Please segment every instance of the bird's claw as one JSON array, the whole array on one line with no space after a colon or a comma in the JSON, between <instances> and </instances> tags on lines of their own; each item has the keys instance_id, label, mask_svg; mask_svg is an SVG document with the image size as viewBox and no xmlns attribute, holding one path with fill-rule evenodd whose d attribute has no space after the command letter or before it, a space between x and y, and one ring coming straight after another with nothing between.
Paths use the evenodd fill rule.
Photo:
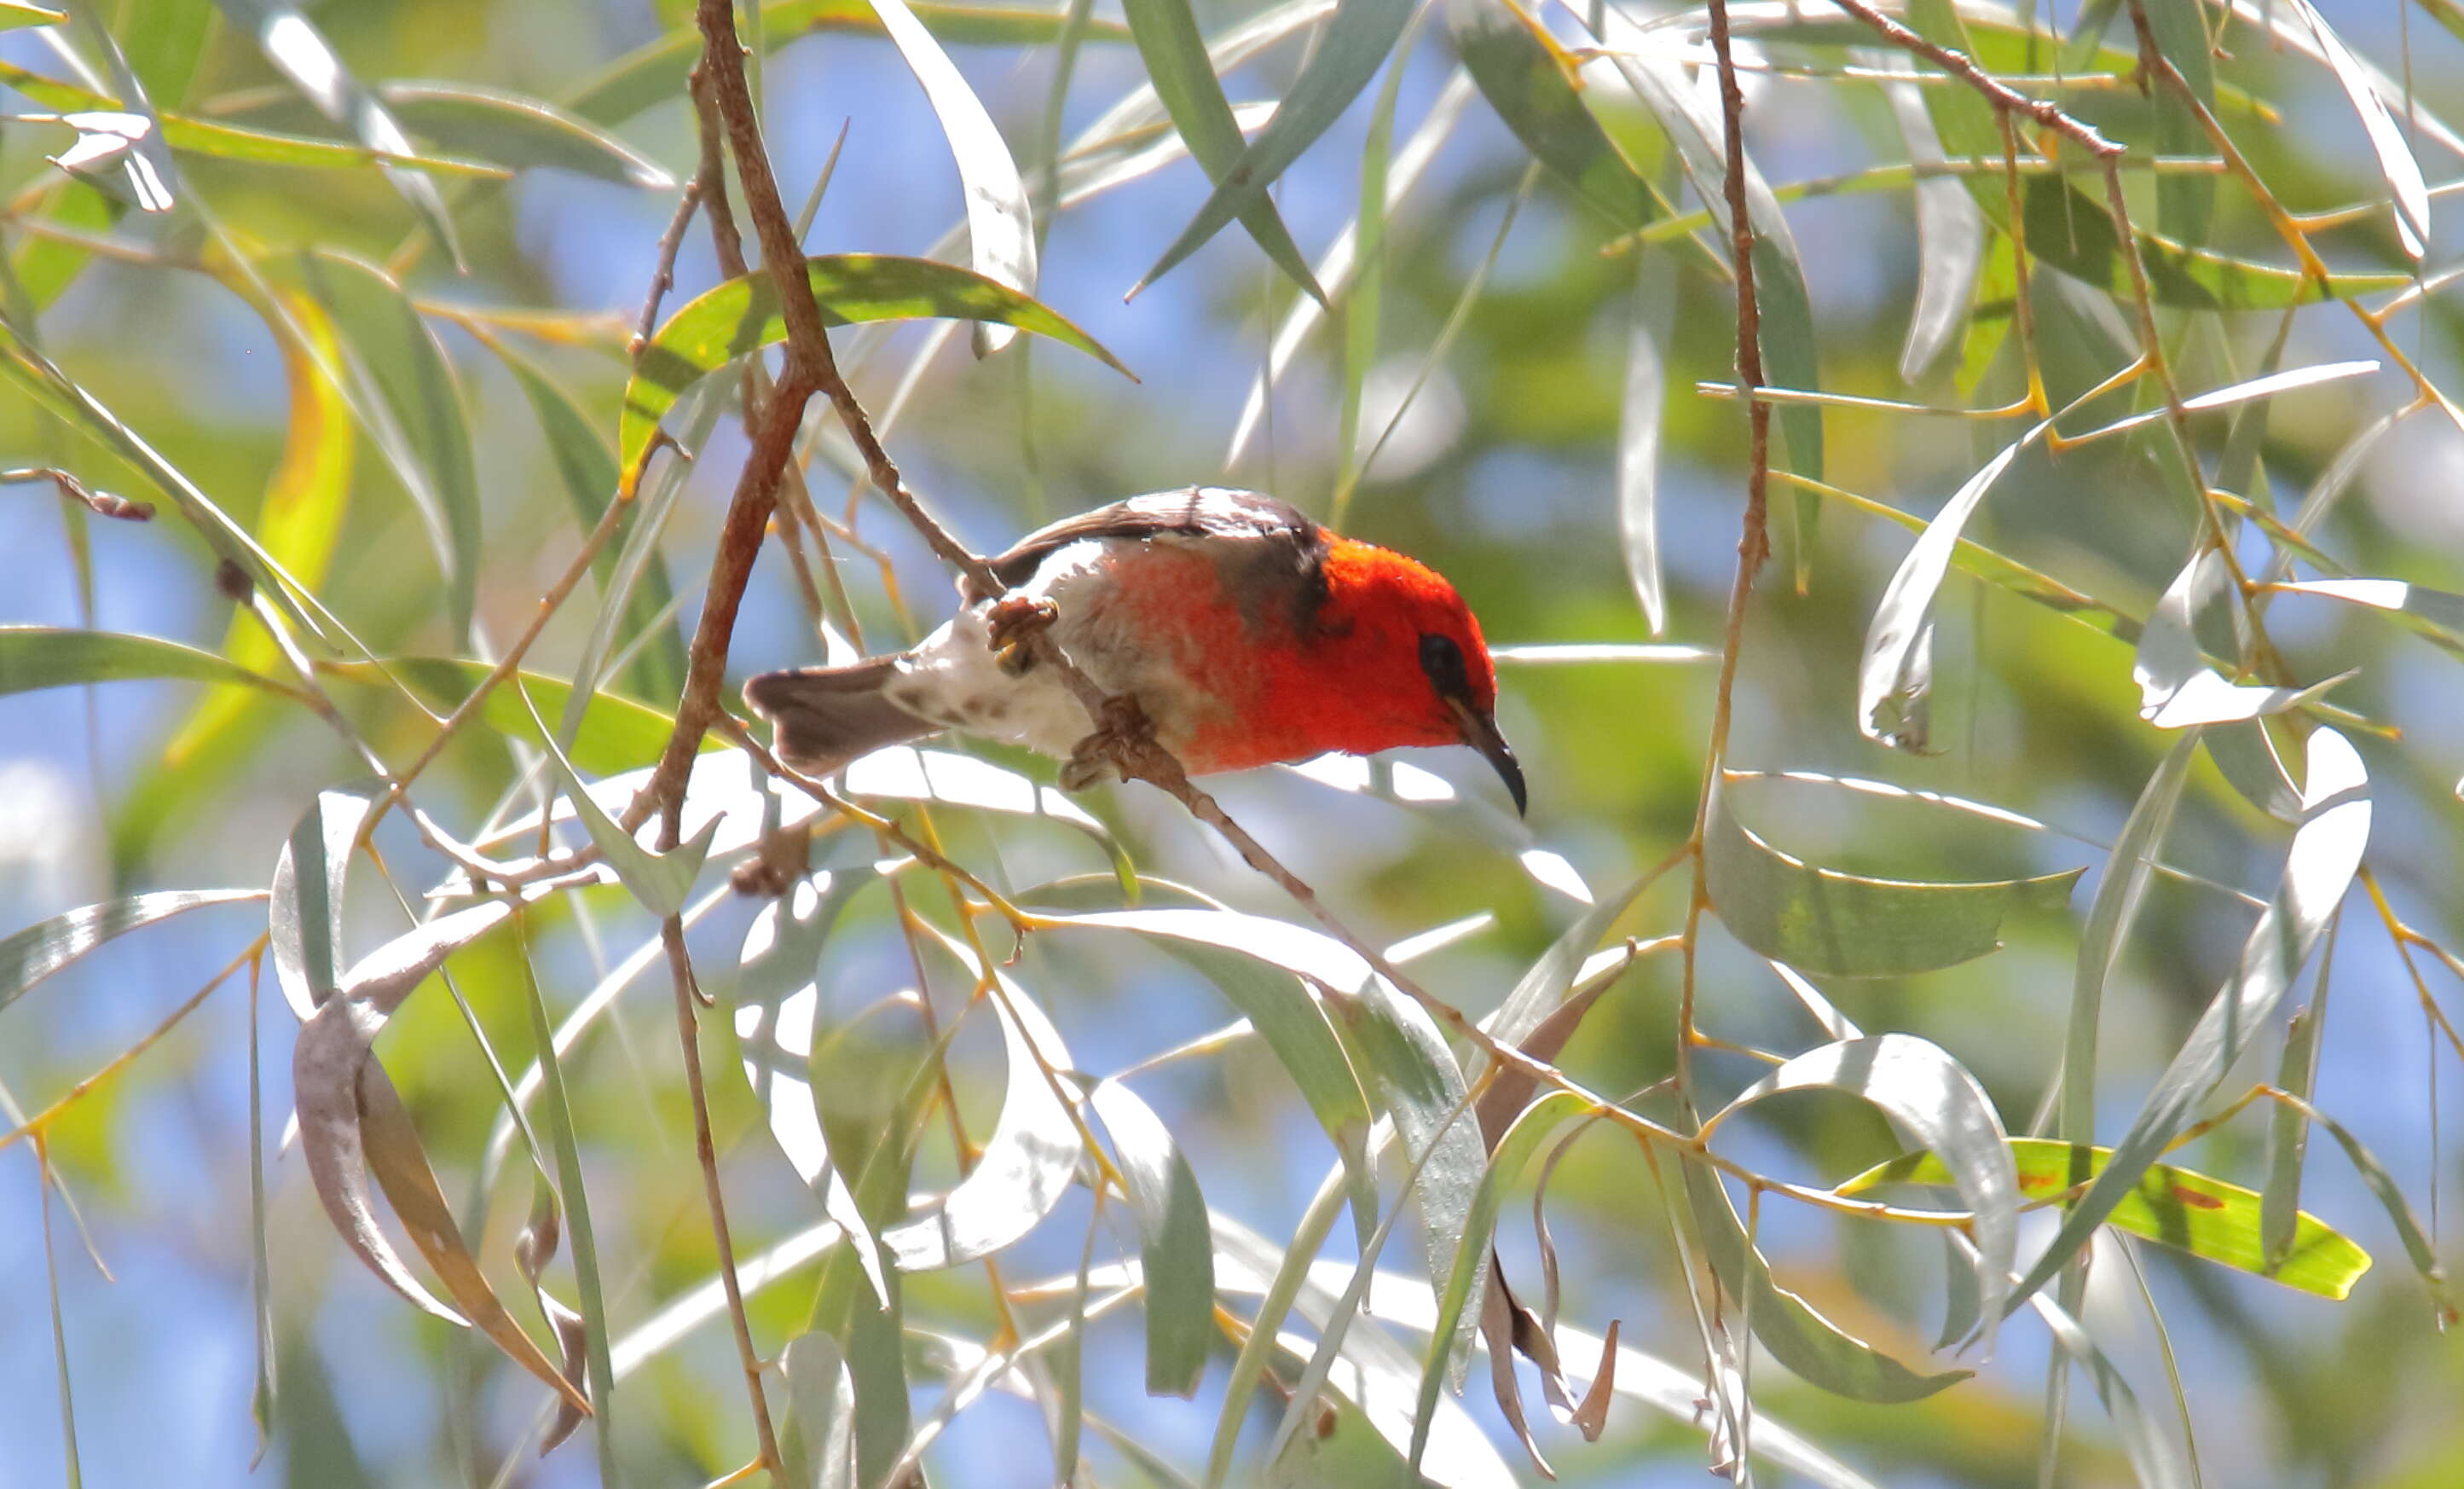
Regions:
<instances>
[{"instance_id":1,"label":"bird's claw","mask_svg":"<svg viewBox=\"0 0 2464 1489\"><path fill-rule=\"evenodd\" d=\"M1156 747L1152 723L1135 697L1121 694L1107 700L1096 729L1079 742L1058 776L1063 789L1079 792L1098 783L1110 772L1127 780L1135 762Z\"/></svg>"},{"instance_id":2,"label":"bird's claw","mask_svg":"<svg viewBox=\"0 0 2464 1489\"><path fill-rule=\"evenodd\" d=\"M1023 675L1033 665L1034 656L1028 643L1034 634L1049 628L1058 617L1058 608L1051 599L1012 594L996 601L987 613L987 636L1001 670L1012 677Z\"/></svg>"}]
</instances>

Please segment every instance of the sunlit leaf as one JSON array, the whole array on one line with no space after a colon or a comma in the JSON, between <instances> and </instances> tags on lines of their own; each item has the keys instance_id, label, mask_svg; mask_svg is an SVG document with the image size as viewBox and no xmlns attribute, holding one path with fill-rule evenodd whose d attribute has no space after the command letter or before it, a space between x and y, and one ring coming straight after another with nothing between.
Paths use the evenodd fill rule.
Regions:
<instances>
[{"instance_id":1,"label":"sunlit leaf","mask_svg":"<svg viewBox=\"0 0 2464 1489\"><path fill-rule=\"evenodd\" d=\"M1705 849L1709 891L1722 923L1742 942L1762 955L1817 974L1862 977L1910 974L1952 966L1994 951L2001 920L2013 908L2063 905L2081 870L2020 879L1956 882L1919 882L1874 878L1815 867L1769 844L1743 825L1723 789L1713 808Z\"/></svg>"},{"instance_id":2,"label":"sunlit leaf","mask_svg":"<svg viewBox=\"0 0 2464 1489\"><path fill-rule=\"evenodd\" d=\"M620 122L649 107L684 98L688 74L704 48L699 32L688 22L615 60L571 96L564 106L578 116L605 124ZM945 44L1014 47L1053 43L1061 35L1061 11L1004 5L979 6L911 0L910 8L928 32ZM768 0L759 7L759 39L770 49L780 49L806 33L830 33L883 36L882 22L868 0ZM1117 22L1098 19L1088 26L1087 40L1126 42L1129 33ZM745 27L748 39L756 28Z\"/></svg>"},{"instance_id":3,"label":"sunlit leaf","mask_svg":"<svg viewBox=\"0 0 2464 1489\"><path fill-rule=\"evenodd\" d=\"M1912 192L1919 258L1916 300L1898 368L1903 382L1915 384L1961 333L1980 276L1989 232L1969 189L1956 177L1945 175L1917 181ZM1943 145L1916 84L1889 84L1883 90L1912 162L1934 163L1945 158ZM1915 74L1914 63L1901 54L1876 50L1862 54L1888 69Z\"/></svg>"},{"instance_id":4,"label":"sunlit leaf","mask_svg":"<svg viewBox=\"0 0 2464 1489\"><path fill-rule=\"evenodd\" d=\"M1133 932L1176 955L1202 973L1253 1023L1341 1153L1364 1240L1376 1209L1375 1183L1366 1156L1371 1112L1362 1085L1321 1004L1294 973L1341 991L1362 987L1370 980L1367 964L1339 944L1298 926L1241 912L1179 909L1099 912L1053 919L1053 925Z\"/></svg>"},{"instance_id":5,"label":"sunlit leaf","mask_svg":"<svg viewBox=\"0 0 2464 1489\"><path fill-rule=\"evenodd\" d=\"M2332 29L2311 0L2287 0L2287 8L2307 25L2325 62L2356 110L2392 196L2397 235L2406 254L2417 261L2426 255L2431 233L2430 196L2423 175L2403 132L2358 58Z\"/></svg>"},{"instance_id":6,"label":"sunlit leaf","mask_svg":"<svg viewBox=\"0 0 2464 1489\"><path fill-rule=\"evenodd\" d=\"M2062 1228L2019 1286L2020 1298L2042 1286L2081 1246L2217 1086L2256 1033L2268 1024L2276 1007L2341 900L2360 864L2373 817L2367 775L2352 747L2337 731L2321 726L2308 736L2302 822L2295 833L2280 885L2244 945L2239 966L2207 1008L2155 1085L2108 1165L2065 1218Z\"/></svg>"},{"instance_id":7,"label":"sunlit leaf","mask_svg":"<svg viewBox=\"0 0 2464 1489\"><path fill-rule=\"evenodd\" d=\"M510 684L516 696L531 713L535 732L546 754L549 767L564 787L565 794L590 839L629 892L653 915L662 919L678 915L704 865L720 824L714 819L694 836L664 850L654 849L641 841L641 832L656 832L655 817L634 833L626 832L597 802L516 680Z\"/></svg>"},{"instance_id":8,"label":"sunlit leaf","mask_svg":"<svg viewBox=\"0 0 2464 1489\"><path fill-rule=\"evenodd\" d=\"M1133 297L1203 245L1221 227L1254 207L1294 161L1346 110L1393 51L1415 6L1408 0L1356 0L1339 7L1259 138L1245 144L1230 169L1224 172L1193 220L1131 290Z\"/></svg>"},{"instance_id":9,"label":"sunlit leaf","mask_svg":"<svg viewBox=\"0 0 2464 1489\"><path fill-rule=\"evenodd\" d=\"M942 1270L998 1253L1032 1230L1058 1203L1076 1173L1084 1149L1068 1100L1055 1085L1073 1063L1057 1031L1026 992L997 967L990 974L999 991L989 999L1000 1023L1006 1060L1006 1082L1001 1114L972 1170L950 1192L881 1232L881 1241L905 1272ZM963 945L942 934L938 942L975 974L984 972Z\"/></svg>"},{"instance_id":10,"label":"sunlit leaf","mask_svg":"<svg viewBox=\"0 0 2464 1489\"><path fill-rule=\"evenodd\" d=\"M957 267L923 259L859 254L808 258L807 277L826 325L917 318L940 318L997 322L1048 337L1087 352L1126 373L1126 367L1073 324L1041 303L1000 282ZM644 349L626 391L618 454L628 493L640 478L642 461L659 422L688 388L736 358L786 337L774 283L764 270L710 289L674 312Z\"/></svg>"},{"instance_id":11,"label":"sunlit leaf","mask_svg":"<svg viewBox=\"0 0 2464 1489\"><path fill-rule=\"evenodd\" d=\"M972 264L979 275L1031 298L1037 285L1036 239L1025 188L1006 144L980 101L931 33L903 0L869 0L883 27L927 96L956 159L963 189ZM1007 323L979 319L974 329L979 356L1000 349L1017 334Z\"/></svg>"},{"instance_id":12,"label":"sunlit leaf","mask_svg":"<svg viewBox=\"0 0 2464 1489\"><path fill-rule=\"evenodd\" d=\"M1452 41L1485 99L1529 152L1612 226L1628 232L1655 220L1661 212L1648 184L1612 144L1574 85L1578 62L1521 6L1490 0L1448 0L1446 11Z\"/></svg>"},{"instance_id":13,"label":"sunlit leaf","mask_svg":"<svg viewBox=\"0 0 2464 1489\"><path fill-rule=\"evenodd\" d=\"M244 684L286 694L292 690L263 675L235 665L223 657L175 642L150 636L36 626L0 626L0 696L56 687L115 681L168 679Z\"/></svg>"},{"instance_id":14,"label":"sunlit leaf","mask_svg":"<svg viewBox=\"0 0 2464 1489\"><path fill-rule=\"evenodd\" d=\"M2105 1223L2136 1235L2305 1292L2341 1300L2372 1261L2359 1245L2304 1211L2297 1218L2294 1244L2280 1266L2270 1268L2261 1237L2261 1194L2188 1169L2162 1164L2149 1166L2114 1207ZM2020 1189L2030 1198L2042 1200L2099 1176L2105 1168L2110 1149L2015 1137L2009 1144ZM1860 1195L1886 1182L1947 1185L1950 1176L1934 1155L1918 1151L1880 1165L1838 1186L1841 1194Z\"/></svg>"},{"instance_id":15,"label":"sunlit leaf","mask_svg":"<svg viewBox=\"0 0 2464 1489\"><path fill-rule=\"evenodd\" d=\"M1876 742L1921 754L1928 748L1934 606L1966 522L2022 449L2033 441L2041 429L2009 445L1969 478L1932 520L1893 574L1870 624L1859 673L1858 723L1860 732Z\"/></svg>"},{"instance_id":16,"label":"sunlit leaf","mask_svg":"<svg viewBox=\"0 0 2464 1489\"><path fill-rule=\"evenodd\" d=\"M2347 673L2303 688L2233 684L2208 664L2195 633L2195 614L2210 596L2222 592L2229 580L2223 553L2205 546L2174 578L2151 615L2141 639L2133 670L2142 694L2141 718L2160 728L2183 728L2205 724L2241 722L2286 711L2311 701L2351 675Z\"/></svg>"},{"instance_id":17,"label":"sunlit leaf","mask_svg":"<svg viewBox=\"0 0 2464 1489\"><path fill-rule=\"evenodd\" d=\"M0 30L14 29L24 27L60 24L68 18L64 12L29 3L25 0L0 0Z\"/></svg>"},{"instance_id":18,"label":"sunlit leaf","mask_svg":"<svg viewBox=\"0 0 2464 1489\"><path fill-rule=\"evenodd\" d=\"M271 887L269 936L277 982L296 1015L304 1022L334 993L348 964L344 941L345 890L352 855L368 816L385 789L383 782L368 780L322 789L294 828L277 856Z\"/></svg>"},{"instance_id":19,"label":"sunlit leaf","mask_svg":"<svg viewBox=\"0 0 2464 1489\"><path fill-rule=\"evenodd\" d=\"M428 527L449 591L448 622L455 638L467 637L475 604L482 551L482 507L471 432L457 379L441 342L390 274L372 264L328 250L299 255L294 261L301 282L331 316L354 355L355 378L363 378L371 394L363 405L383 411L375 433Z\"/></svg>"},{"instance_id":20,"label":"sunlit leaf","mask_svg":"<svg viewBox=\"0 0 2464 1489\"><path fill-rule=\"evenodd\" d=\"M264 891L233 889L208 891L158 891L93 904L41 921L0 941L0 1009L4 1009L32 987L105 942L126 932L191 909L213 904L254 901L265 898Z\"/></svg>"},{"instance_id":21,"label":"sunlit leaf","mask_svg":"<svg viewBox=\"0 0 2464 1489\"><path fill-rule=\"evenodd\" d=\"M1223 93L1217 70L1187 0L1124 0L1123 12L1144 61L1150 84L1184 144L1212 181L1220 186L1239 164L1246 147L1244 133ZM1270 197L1262 195L1243 204L1235 214L1277 267L1322 304L1326 300Z\"/></svg>"},{"instance_id":22,"label":"sunlit leaf","mask_svg":"<svg viewBox=\"0 0 2464 1489\"><path fill-rule=\"evenodd\" d=\"M324 36L297 7L284 0L217 0L235 27L253 35L265 57L328 118L347 128L370 149L395 154L414 153L408 138L383 104L359 82ZM458 236L435 184L423 175L384 167L396 189L459 267L463 261Z\"/></svg>"},{"instance_id":23,"label":"sunlit leaf","mask_svg":"<svg viewBox=\"0 0 2464 1489\"><path fill-rule=\"evenodd\" d=\"M2300 1108L2279 1102L2272 1114L2268 1142L2269 1168L2261 1198L2260 1234L2266 1266L2273 1272L2288 1263L2300 1241L2299 1206L2310 1127ZM2326 1011L2340 922L2331 922L2309 1005L2293 1015L2279 1062L2277 1086L2304 1103L2311 1101L2316 1092L2323 1021Z\"/></svg>"},{"instance_id":24,"label":"sunlit leaf","mask_svg":"<svg viewBox=\"0 0 2464 1489\"><path fill-rule=\"evenodd\" d=\"M599 692L589 700L589 709L568 750L569 758L580 768L603 775L640 767L656 760L672 731L673 719L659 710L613 693ZM480 705L479 719L491 732L538 744L543 737L513 687L513 680L546 712L561 712L571 691L566 680L526 671L490 693ZM441 712L457 707L494 668L484 663L454 658L408 656L385 659L382 668ZM326 663L319 674L372 687L388 686L377 663ZM703 744L706 752L718 750L723 743L712 738Z\"/></svg>"},{"instance_id":25,"label":"sunlit leaf","mask_svg":"<svg viewBox=\"0 0 2464 1489\"><path fill-rule=\"evenodd\" d=\"M788 1389L788 1407L780 1439L781 1454L786 1458L787 1483L795 1489L853 1489L858 1482L854 1434L855 1392L843 1351L831 1335L808 1331L789 1341L780 1358Z\"/></svg>"},{"instance_id":26,"label":"sunlit leaf","mask_svg":"<svg viewBox=\"0 0 2464 1489\"><path fill-rule=\"evenodd\" d=\"M879 1296L888 1296L878 1244L830 1150L810 1083L820 1005L819 964L825 942L850 898L871 880L869 874L825 873L798 880L786 896L764 906L748 930L741 949L732 1018L745 1077L765 1113L772 1136L794 1168L822 1201L825 1213L844 1227L850 1246Z\"/></svg>"},{"instance_id":27,"label":"sunlit leaf","mask_svg":"<svg viewBox=\"0 0 2464 1489\"><path fill-rule=\"evenodd\" d=\"M1141 1099L1115 1079L1094 1085L1089 1101L1113 1141L1114 1153L1137 1224L1146 1322L1146 1389L1150 1395L1195 1396L1214 1337L1214 1262L1206 1210L1197 1176L1168 1127Z\"/></svg>"}]
</instances>

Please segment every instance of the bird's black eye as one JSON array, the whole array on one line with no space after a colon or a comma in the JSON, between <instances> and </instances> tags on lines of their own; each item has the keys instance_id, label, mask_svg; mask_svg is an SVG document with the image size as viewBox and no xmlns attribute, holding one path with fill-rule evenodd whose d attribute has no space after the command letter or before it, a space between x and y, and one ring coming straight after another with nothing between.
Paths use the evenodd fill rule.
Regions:
<instances>
[{"instance_id":1,"label":"bird's black eye","mask_svg":"<svg viewBox=\"0 0 2464 1489\"><path fill-rule=\"evenodd\" d=\"M1441 698L1464 699L1469 696L1469 682L1464 659L1459 645L1452 638L1437 633L1425 633L1419 639L1419 646L1420 666Z\"/></svg>"}]
</instances>

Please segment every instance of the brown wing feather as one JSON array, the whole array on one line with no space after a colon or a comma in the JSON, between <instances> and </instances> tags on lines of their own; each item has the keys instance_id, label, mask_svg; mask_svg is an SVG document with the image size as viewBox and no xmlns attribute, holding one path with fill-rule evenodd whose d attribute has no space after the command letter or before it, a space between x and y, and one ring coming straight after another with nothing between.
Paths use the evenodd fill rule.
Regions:
<instances>
[{"instance_id":1,"label":"brown wing feather","mask_svg":"<svg viewBox=\"0 0 2464 1489\"><path fill-rule=\"evenodd\" d=\"M1148 540L1162 536L1201 537L1287 538L1295 548L1312 548L1322 541L1320 526L1302 513L1275 498L1250 491L1195 486L1165 492L1142 495L1067 518L1028 534L1011 548L988 562L1006 586L1022 584L1047 556L1072 543L1091 539ZM989 597L976 584L962 580L961 593L971 602Z\"/></svg>"}]
</instances>

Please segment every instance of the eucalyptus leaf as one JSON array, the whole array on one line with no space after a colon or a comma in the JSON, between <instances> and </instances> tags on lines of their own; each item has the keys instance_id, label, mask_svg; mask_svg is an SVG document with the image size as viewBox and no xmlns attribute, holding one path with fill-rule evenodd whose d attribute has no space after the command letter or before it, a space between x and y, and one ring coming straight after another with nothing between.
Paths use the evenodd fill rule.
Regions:
<instances>
[{"instance_id":1,"label":"eucalyptus leaf","mask_svg":"<svg viewBox=\"0 0 2464 1489\"><path fill-rule=\"evenodd\" d=\"M1089 1102L1110 1135L1139 1232L1140 1275L1144 1284L1146 1329L1146 1389L1150 1395L1195 1397L1214 1338L1215 1285L1213 1253L1205 1205L1196 1173L1170 1130L1147 1103L1118 1080L1105 1080L1092 1087Z\"/></svg>"},{"instance_id":2,"label":"eucalyptus leaf","mask_svg":"<svg viewBox=\"0 0 2464 1489\"><path fill-rule=\"evenodd\" d=\"M1820 975L1861 977L1903 975L1953 966L1995 951L2001 920L2013 908L2064 904L2081 870L2007 881L1923 882L1874 878L1815 867L1774 847L1743 826L1723 788L1713 805L1705 850L1709 894L1723 924L1743 943L1765 957Z\"/></svg>"},{"instance_id":3,"label":"eucalyptus leaf","mask_svg":"<svg viewBox=\"0 0 2464 1489\"><path fill-rule=\"evenodd\" d=\"M196 908L225 903L251 902L267 898L264 890L233 889L206 891L154 891L93 904L43 920L0 941L0 1010L36 984L108 941L150 923Z\"/></svg>"}]
</instances>

